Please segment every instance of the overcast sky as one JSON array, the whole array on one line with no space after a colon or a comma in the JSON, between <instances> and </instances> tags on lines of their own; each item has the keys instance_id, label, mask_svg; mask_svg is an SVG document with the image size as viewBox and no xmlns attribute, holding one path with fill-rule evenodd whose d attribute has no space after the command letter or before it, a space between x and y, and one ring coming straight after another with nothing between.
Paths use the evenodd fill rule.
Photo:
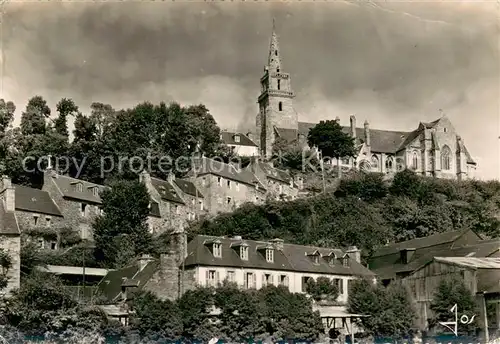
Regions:
<instances>
[{"instance_id":1,"label":"overcast sky","mask_svg":"<svg viewBox=\"0 0 500 344\"><path fill-rule=\"evenodd\" d=\"M388 3L332 1L328 2L276 3L253 2L249 3L156 2L144 3L10 3L5 6L4 37L5 69L3 98L16 102L18 118L31 95L42 95L52 107L63 97L71 97L86 112L91 102L109 103L116 108L129 107L143 101L177 101L183 104L205 104L223 129L244 129L253 127L258 109L256 102L260 89L259 81L267 59L273 16L279 36L283 70L291 74L293 87L296 93L295 105L301 121L339 118L346 126L350 114L356 114L360 126L366 118L374 129L414 130L420 121L429 121L439 118L441 108L451 120L479 165L480 178L500 178L499 123L500 76L498 6L493 2L422 2Z\"/></svg>"}]
</instances>

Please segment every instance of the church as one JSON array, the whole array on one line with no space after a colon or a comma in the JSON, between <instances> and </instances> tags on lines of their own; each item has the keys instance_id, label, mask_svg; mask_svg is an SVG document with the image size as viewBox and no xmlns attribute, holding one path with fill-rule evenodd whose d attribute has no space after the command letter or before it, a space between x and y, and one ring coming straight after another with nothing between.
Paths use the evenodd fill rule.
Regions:
<instances>
[{"instance_id":1,"label":"church","mask_svg":"<svg viewBox=\"0 0 500 344\"><path fill-rule=\"evenodd\" d=\"M355 139L355 146L358 153L357 157L353 158L342 159L341 164L346 167L353 168L367 168L372 172L377 172L390 174L408 168L421 175L460 180L473 178L476 167L476 163L469 153L462 139L457 133L449 119L445 116L429 123L420 122L415 130L407 131L395 131L370 128L368 121L364 122L362 127L358 127L355 116L350 116L350 124L342 129ZM259 111L256 117L256 130L255 141L259 148L259 155L265 159L271 159L273 143L279 138L290 142L297 141L302 144L306 144L308 132L317 123L298 122L298 115L293 103L295 96L291 83L291 77L283 68L280 52L278 37L273 24L273 29L269 52L268 63L260 80L261 90L258 97ZM336 121L341 122L337 116Z\"/></svg>"}]
</instances>

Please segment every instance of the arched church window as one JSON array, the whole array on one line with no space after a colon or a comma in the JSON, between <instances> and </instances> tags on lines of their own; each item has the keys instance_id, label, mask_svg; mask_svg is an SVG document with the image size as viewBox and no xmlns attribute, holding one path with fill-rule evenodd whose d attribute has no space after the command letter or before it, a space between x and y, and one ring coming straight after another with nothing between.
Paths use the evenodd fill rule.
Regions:
<instances>
[{"instance_id":1,"label":"arched church window","mask_svg":"<svg viewBox=\"0 0 500 344\"><path fill-rule=\"evenodd\" d=\"M279 55L278 54L278 51L276 49L275 51L275 56Z\"/></svg>"},{"instance_id":2,"label":"arched church window","mask_svg":"<svg viewBox=\"0 0 500 344\"><path fill-rule=\"evenodd\" d=\"M279 111L282 111L282 102L279 102L278 107L279 107Z\"/></svg>"},{"instance_id":3,"label":"arched church window","mask_svg":"<svg viewBox=\"0 0 500 344\"><path fill-rule=\"evenodd\" d=\"M280 89L280 80L277 81L277 87L279 91Z\"/></svg>"},{"instance_id":4,"label":"arched church window","mask_svg":"<svg viewBox=\"0 0 500 344\"><path fill-rule=\"evenodd\" d=\"M417 152L413 152L412 157L412 167L415 171L418 167L418 156Z\"/></svg>"},{"instance_id":5,"label":"arched church window","mask_svg":"<svg viewBox=\"0 0 500 344\"><path fill-rule=\"evenodd\" d=\"M392 157L388 157L385 163L385 166L387 171L391 171L393 170L394 162Z\"/></svg>"},{"instance_id":6,"label":"arched church window","mask_svg":"<svg viewBox=\"0 0 500 344\"><path fill-rule=\"evenodd\" d=\"M444 146L442 149L441 162L443 171L444 170L450 170L451 168L451 151L449 147L448 146Z\"/></svg>"},{"instance_id":7,"label":"arched church window","mask_svg":"<svg viewBox=\"0 0 500 344\"><path fill-rule=\"evenodd\" d=\"M371 165L372 169L377 170L378 170L379 166L379 161L376 155L372 155L371 160Z\"/></svg>"}]
</instances>

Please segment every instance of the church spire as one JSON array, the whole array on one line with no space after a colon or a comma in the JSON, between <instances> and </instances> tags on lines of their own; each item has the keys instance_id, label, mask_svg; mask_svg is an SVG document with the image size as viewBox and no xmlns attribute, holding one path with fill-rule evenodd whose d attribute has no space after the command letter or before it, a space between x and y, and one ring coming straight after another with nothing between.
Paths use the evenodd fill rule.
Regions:
<instances>
[{"instance_id":1,"label":"church spire","mask_svg":"<svg viewBox=\"0 0 500 344\"><path fill-rule=\"evenodd\" d=\"M269 55L268 66L269 70L278 71L281 69L281 62L279 52L279 48L278 37L276 33L275 24L275 20L273 17L273 26L271 39L270 46Z\"/></svg>"}]
</instances>

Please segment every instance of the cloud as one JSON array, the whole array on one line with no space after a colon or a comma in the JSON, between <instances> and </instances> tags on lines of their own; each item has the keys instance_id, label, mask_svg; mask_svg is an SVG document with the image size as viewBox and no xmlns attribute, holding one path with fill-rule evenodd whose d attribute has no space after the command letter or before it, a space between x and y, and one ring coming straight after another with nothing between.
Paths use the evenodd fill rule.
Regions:
<instances>
[{"instance_id":1,"label":"cloud","mask_svg":"<svg viewBox=\"0 0 500 344\"><path fill-rule=\"evenodd\" d=\"M128 107L145 100L156 102L175 100L184 104L204 103L223 128L243 130L254 127L260 78L267 58L272 17L276 18L284 70L291 74L293 87L297 95L295 102L301 120L312 121L339 116L346 123L350 114L355 113L360 123L367 119L373 128L407 130L415 129L419 122L437 119L441 108L449 116L473 155L481 161L481 177L497 179L500 175L498 143L499 129L499 71L497 4L482 2L390 2L339 2L318 3L201 3L197 2L105 3L7 3L4 26L5 60L4 97L16 102L20 113L30 96L37 94L44 96L52 107L61 97L71 97L85 110L94 100L112 104L115 108Z\"/></svg>"}]
</instances>

